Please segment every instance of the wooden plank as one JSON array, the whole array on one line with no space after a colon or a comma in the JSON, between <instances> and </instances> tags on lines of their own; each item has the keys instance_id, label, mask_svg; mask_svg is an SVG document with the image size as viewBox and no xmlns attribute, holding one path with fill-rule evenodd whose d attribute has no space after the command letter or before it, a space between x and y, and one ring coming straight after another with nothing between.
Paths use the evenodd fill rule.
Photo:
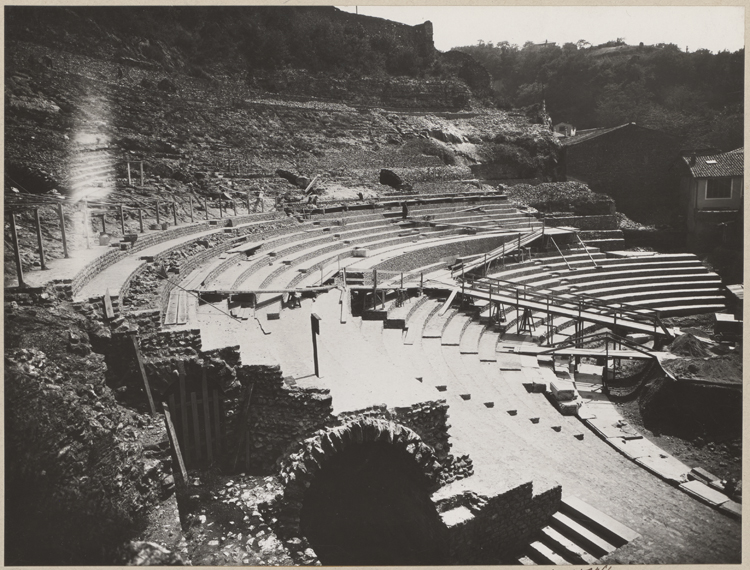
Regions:
<instances>
[{"instance_id":1,"label":"wooden plank","mask_svg":"<svg viewBox=\"0 0 750 570\"><path fill-rule=\"evenodd\" d=\"M178 293L178 306L177 311L176 324L180 325L188 322L187 297L187 292L180 290Z\"/></svg>"},{"instance_id":2,"label":"wooden plank","mask_svg":"<svg viewBox=\"0 0 750 570\"><path fill-rule=\"evenodd\" d=\"M191 399L191 403L193 418L193 427L195 442L195 449L196 459L199 460L202 458L201 448L200 425L198 409L195 392L191 392L190 395Z\"/></svg>"},{"instance_id":3,"label":"wooden plank","mask_svg":"<svg viewBox=\"0 0 750 570\"><path fill-rule=\"evenodd\" d=\"M250 437L249 430L250 429L246 430L245 439L245 467L246 471L249 470L250 450Z\"/></svg>"},{"instance_id":4,"label":"wooden plank","mask_svg":"<svg viewBox=\"0 0 750 570\"><path fill-rule=\"evenodd\" d=\"M217 458L221 454L221 425L220 408L219 393L217 389L214 389L212 393L213 394L214 416L214 428L215 444Z\"/></svg>"},{"instance_id":5,"label":"wooden plank","mask_svg":"<svg viewBox=\"0 0 750 570\"><path fill-rule=\"evenodd\" d=\"M178 362L180 399L182 431L183 436L185 460L187 464L190 464L191 459L190 446L190 440L188 427L187 408L185 385L185 374L183 362Z\"/></svg>"},{"instance_id":6,"label":"wooden plank","mask_svg":"<svg viewBox=\"0 0 750 570\"><path fill-rule=\"evenodd\" d=\"M177 323L178 305L179 301L178 294L179 292L175 290L172 290L169 296L167 308L165 312L164 321L164 325L173 325Z\"/></svg>"},{"instance_id":7,"label":"wooden plank","mask_svg":"<svg viewBox=\"0 0 750 570\"><path fill-rule=\"evenodd\" d=\"M254 381L248 385L238 426L239 439L233 461L232 468L233 472L235 469L242 449L242 445L248 430L246 428L252 394L254 386Z\"/></svg>"},{"instance_id":8,"label":"wooden plank","mask_svg":"<svg viewBox=\"0 0 750 570\"><path fill-rule=\"evenodd\" d=\"M459 289L454 288L451 292L448 298L443 305L439 311L437 316L442 316L450 308L451 304L457 293Z\"/></svg>"},{"instance_id":9,"label":"wooden plank","mask_svg":"<svg viewBox=\"0 0 750 570\"><path fill-rule=\"evenodd\" d=\"M211 429L210 414L210 408L206 373L206 369L202 368L202 383L203 405L205 428L206 452L209 463L213 462Z\"/></svg>"},{"instance_id":10,"label":"wooden plank","mask_svg":"<svg viewBox=\"0 0 750 570\"><path fill-rule=\"evenodd\" d=\"M143 382L152 416L156 416L156 410L149 384L138 342L137 336L133 335L131 338L135 353L136 358L140 373Z\"/></svg>"},{"instance_id":11,"label":"wooden plank","mask_svg":"<svg viewBox=\"0 0 750 570\"><path fill-rule=\"evenodd\" d=\"M104 305L105 315L107 319L114 319L115 316L111 298L108 287L104 295L103 299L104 301Z\"/></svg>"},{"instance_id":12,"label":"wooden plank","mask_svg":"<svg viewBox=\"0 0 750 570\"><path fill-rule=\"evenodd\" d=\"M168 435L177 461L178 469L173 471L175 476L175 483L179 486L186 487L188 479L186 470L177 435L171 418L171 414L168 406L166 403L162 403L165 416L165 422ZM173 396L170 400L174 401Z\"/></svg>"}]
</instances>

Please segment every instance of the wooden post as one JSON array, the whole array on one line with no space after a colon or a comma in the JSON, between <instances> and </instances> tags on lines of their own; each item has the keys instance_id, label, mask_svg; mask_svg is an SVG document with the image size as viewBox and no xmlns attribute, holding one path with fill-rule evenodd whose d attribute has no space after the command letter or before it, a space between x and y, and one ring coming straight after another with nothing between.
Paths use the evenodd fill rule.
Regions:
<instances>
[{"instance_id":1,"label":"wooden post","mask_svg":"<svg viewBox=\"0 0 750 570\"><path fill-rule=\"evenodd\" d=\"M209 397L206 373L206 367L202 367L202 396L205 428L206 448L206 453L209 464L213 462L211 427L210 414Z\"/></svg>"},{"instance_id":2,"label":"wooden post","mask_svg":"<svg viewBox=\"0 0 750 570\"><path fill-rule=\"evenodd\" d=\"M159 212L160 202L158 201L156 201L156 222L158 226L161 223L160 218L160 210Z\"/></svg>"},{"instance_id":3,"label":"wooden post","mask_svg":"<svg viewBox=\"0 0 750 570\"><path fill-rule=\"evenodd\" d=\"M142 209L138 209L139 223L140 229L140 233L144 233L143 213Z\"/></svg>"},{"instance_id":4,"label":"wooden post","mask_svg":"<svg viewBox=\"0 0 750 570\"><path fill-rule=\"evenodd\" d=\"M403 276L403 272L401 272L400 277L400 288L403 289L404 285Z\"/></svg>"},{"instance_id":5,"label":"wooden post","mask_svg":"<svg viewBox=\"0 0 750 570\"><path fill-rule=\"evenodd\" d=\"M43 240L42 238L40 217L39 216L39 208L34 208L36 230L38 242L40 258L41 266L42 271L47 269L45 261Z\"/></svg>"},{"instance_id":6,"label":"wooden post","mask_svg":"<svg viewBox=\"0 0 750 570\"><path fill-rule=\"evenodd\" d=\"M176 210L176 201L173 201L172 205L173 215L174 225L177 226L178 224Z\"/></svg>"},{"instance_id":7,"label":"wooden post","mask_svg":"<svg viewBox=\"0 0 750 570\"><path fill-rule=\"evenodd\" d=\"M14 257L16 265L18 284L19 287L27 287L23 278L23 272L21 259L15 218L15 214L11 212L10 216L11 228L11 233L14 250Z\"/></svg>"},{"instance_id":8,"label":"wooden post","mask_svg":"<svg viewBox=\"0 0 750 570\"><path fill-rule=\"evenodd\" d=\"M206 220L210 219L209 218L208 202L207 198L204 198L204 207L206 215Z\"/></svg>"},{"instance_id":9,"label":"wooden post","mask_svg":"<svg viewBox=\"0 0 750 570\"><path fill-rule=\"evenodd\" d=\"M131 338L140 374L143 382L152 416L156 416L156 410L149 383L143 362L142 357L138 343L137 335L132 335Z\"/></svg>"},{"instance_id":10,"label":"wooden post","mask_svg":"<svg viewBox=\"0 0 750 570\"><path fill-rule=\"evenodd\" d=\"M66 229L65 228L64 212L62 203L58 203L58 214L60 222L63 249L65 259L70 257L67 245Z\"/></svg>"},{"instance_id":11,"label":"wooden post","mask_svg":"<svg viewBox=\"0 0 750 570\"><path fill-rule=\"evenodd\" d=\"M190 396L191 407L192 411L194 439L195 443L195 451L196 459L199 460L202 458L200 436L200 427L198 419L198 411L196 393L195 391L191 391Z\"/></svg>"},{"instance_id":12,"label":"wooden post","mask_svg":"<svg viewBox=\"0 0 750 570\"><path fill-rule=\"evenodd\" d=\"M181 419L182 431L186 463L191 464L191 454L190 450L187 408L187 401L185 385L185 379L186 375L183 361L178 361L179 388Z\"/></svg>"},{"instance_id":13,"label":"wooden post","mask_svg":"<svg viewBox=\"0 0 750 570\"><path fill-rule=\"evenodd\" d=\"M235 453L232 465L232 472L236 469L237 464L242 447L242 444L248 431L247 426L247 422L249 414L251 399L254 386L254 382L249 384L246 390L246 396L243 403L243 408L241 412L239 422L236 429L239 434Z\"/></svg>"},{"instance_id":14,"label":"wooden post","mask_svg":"<svg viewBox=\"0 0 750 570\"><path fill-rule=\"evenodd\" d=\"M90 238L90 222L88 206L86 199L83 202L83 216L84 234L86 239L86 243L87 249L91 249Z\"/></svg>"},{"instance_id":15,"label":"wooden post","mask_svg":"<svg viewBox=\"0 0 750 570\"><path fill-rule=\"evenodd\" d=\"M126 232L125 228L124 213L124 208L122 204L120 204L119 207L119 212L121 223L121 227L122 235L124 236Z\"/></svg>"},{"instance_id":16,"label":"wooden post","mask_svg":"<svg viewBox=\"0 0 750 570\"><path fill-rule=\"evenodd\" d=\"M127 168L128 184L129 186L133 186L132 185L131 168L130 161L128 161L127 164Z\"/></svg>"},{"instance_id":17,"label":"wooden post","mask_svg":"<svg viewBox=\"0 0 750 570\"><path fill-rule=\"evenodd\" d=\"M142 188L144 185L144 176L143 161L141 161L140 164L140 184Z\"/></svg>"},{"instance_id":18,"label":"wooden post","mask_svg":"<svg viewBox=\"0 0 750 570\"><path fill-rule=\"evenodd\" d=\"M219 201L219 206L220 218L223 218L224 213L223 210L223 198L220 194Z\"/></svg>"},{"instance_id":19,"label":"wooden post","mask_svg":"<svg viewBox=\"0 0 750 570\"><path fill-rule=\"evenodd\" d=\"M102 214L101 216L102 224L102 233L106 234L106 214Z\"/></svg>"},{"instance_id":20,"label":"wooden post","mask_svg":"<svg viewBox=\"0 0 750 570\"><path fill-rule=\"evenodd\" d=\"M189 196L189 212L191 223L194 222L194 217L193 200L192 196Z\"/></svg>"},{"instance_id":21,"label":"wooden post","mask_svg":"<svg viewBox=\"0 0 750 570\"><path fill-rule=\"evenodd\" d=\"M247 206L248 214L252 213L251 212L250 199L250 193L249 189L246 193Z\"/></svg>"},{"instance_id":22,"label":"wooden post","mask_svg":"<svg viewBox=\"0 0 750 570\"><path fill-rule=\"evenodd\" d=\"M420 292L422 291L423 287L423 272L420 272Z\"/></svg>"},{"instance_id":23,"label":"wooden post","mask_svg":"<svg viewBox=\"0 0 750 570\"><path fill-rule=\"evenodd\" d=\"M320 325L321 317L314 313L311 313L311 324L312 338L313 348L314 368L316 377L320 378L319 361L318 356L317 337L320 333Z\"/></svg>"},{"instance_id":24,"label":"wooden post","mask_svg":"<svg viewBox=\"0 0 750 570\"><path fill-rule=\"evenodd\" d=\"M232 205L235 217L237 216L237 212L236 201L234 198L232 201Z\"/></svg>"}]
</instances>

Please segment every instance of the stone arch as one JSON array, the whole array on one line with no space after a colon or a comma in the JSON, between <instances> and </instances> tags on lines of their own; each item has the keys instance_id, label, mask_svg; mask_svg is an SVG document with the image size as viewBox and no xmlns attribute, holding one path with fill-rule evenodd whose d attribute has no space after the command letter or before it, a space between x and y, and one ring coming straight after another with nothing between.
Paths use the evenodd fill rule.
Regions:
<instances>
[{"instance_id":1,"label":"stone arch","mask_svg":"<svg viewBox=\"0 0 750 570\"><path fill-rule=\"evenodd\" d=\"M280 476L286 490L273 507L278 521L278 533L285 538L301 536L300 519L305 493L315 479L317 474L331 458L343 452L350 447L367 443L386 443L406 453L416 464L428 483L428 489L431 493L440 487L442 467L435 454L433 448L423 442L420 436L413 430L397 423L379 418L359 417L348 421L341 425L316 432L313 436L301 442L294 452L290 453L281 461Z\"/></svg>"}]
</instances>

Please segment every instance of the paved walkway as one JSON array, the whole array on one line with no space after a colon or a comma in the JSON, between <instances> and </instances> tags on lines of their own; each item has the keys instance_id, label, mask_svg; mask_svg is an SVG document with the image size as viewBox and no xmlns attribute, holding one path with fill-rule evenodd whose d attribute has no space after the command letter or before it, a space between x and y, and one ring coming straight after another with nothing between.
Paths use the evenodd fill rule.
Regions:
<instances>
[{"instance_id":1,"label":"paved walkway","mask_svg":"<svg viewBox=\"0 0 750 570\"><path fill-rule=\"evenodd\" d=\"M111 251L111 246L93 246L89 249L83 248L70 252L71 257L49 260L46 263L48 270L38 270L28 271L24 273L24 281L30 287L42 287L51 282L57 280L73 279L87 264L110 251ZM17 286L17 279L14 284Z\"/></svg>"},{"instance_id":2,"label":"paved walkway","mask_svg":"<svg viewBox=\"0 0 750 570\"><path fill-rule=\"evenodd\" d=\"M82 300L101 295L108 289L111 295L118 295L121 288L130 276L147 262L141 259L148 256L156 256L171 248L184 244L196 239L223 231L222 228L213 227L203 232L198 232L161 242L153 246L146 248L126 257L100 272L89 281L76 295L76 299Z\"/></svg>"}]
</instances>

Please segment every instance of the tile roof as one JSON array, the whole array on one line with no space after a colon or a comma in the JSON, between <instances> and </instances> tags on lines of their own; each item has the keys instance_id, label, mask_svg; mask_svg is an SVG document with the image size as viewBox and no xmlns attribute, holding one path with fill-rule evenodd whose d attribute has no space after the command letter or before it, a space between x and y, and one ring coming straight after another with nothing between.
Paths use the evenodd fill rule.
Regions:
<instances>
[{"instance_id":1,"label":"tile roof","mask_svg":"<svg viewBox=\"0 0 750 570\"><path fill-rule=\"evenodd\" d=\"M695 164L691 166L691 156L684 156L682 158L694 178L715 178L735 176L743 176L744 172L744 152L743 147L735 150L724 153L696 156Z\"/></svg>"}]
</instances>

